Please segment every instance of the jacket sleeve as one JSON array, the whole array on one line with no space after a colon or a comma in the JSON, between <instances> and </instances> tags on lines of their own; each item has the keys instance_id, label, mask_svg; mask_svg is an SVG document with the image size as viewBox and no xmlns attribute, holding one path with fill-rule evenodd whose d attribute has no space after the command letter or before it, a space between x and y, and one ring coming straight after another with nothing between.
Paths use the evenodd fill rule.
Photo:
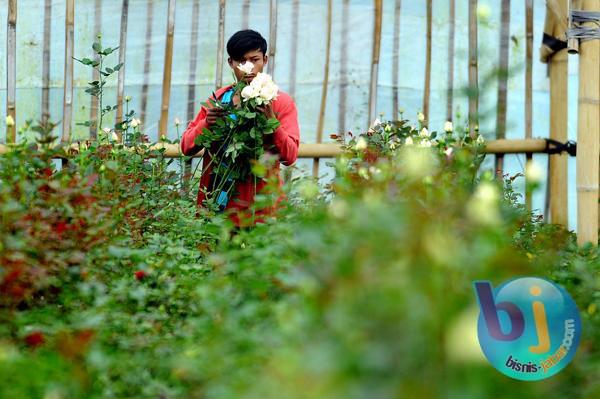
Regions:
<instances>
[{"instance_id":1,"label":"jacket sleeve","mask_svg":"<svg viewBox=\"0 0 600 399\"><path fill-rule=\"evenodd\" d=\"M188 156L193 155L200 151L201 147L196 145L194 142L197 136L202 135L203 129L207 127L206 121L207 113L207 108L203 105L193 121L190 122L186 129L183 133L181 141L181 150L184 155ZM211 98L215 98L211 96Z\"/></svg>"},{"instance_id":2,"label":"jacket sleeve","mask_svg":"<svg viewBox=\"0 0 600 399\"><path fill-rule=\"evenodd\" d=\"M280 122L280 126L273 132L273 143L280 157L280 161L286 166L292 165L296 160L298 156L298 151L300 139L299 127L297 109L294 102L290 97L290 100L286 106L279 112L277 117Z\"/></svg>"}]
</instances>

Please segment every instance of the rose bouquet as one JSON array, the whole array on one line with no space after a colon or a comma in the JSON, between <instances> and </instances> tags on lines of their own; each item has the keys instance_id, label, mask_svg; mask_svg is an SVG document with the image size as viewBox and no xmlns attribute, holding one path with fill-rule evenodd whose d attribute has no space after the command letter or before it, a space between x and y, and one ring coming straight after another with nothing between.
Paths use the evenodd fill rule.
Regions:
<instances>
[{"instance_id":1,"label":"rose bouquet","mask_svg":"<svg viewBox=\"0 0 600 399\"><path fill-rule=\"evenodd\" d=\"M261 108L268 105L277 97L278 87L268 74L258 73L254 79L248 85L243 78L234 84L231 101L214 100L215 94L209 101L213 107L218 107L226 111L226 117L217 120L210 128L204 128L203 133L196 138L195 143L205 148L211 158L212 172L212 183L206 193L206 206L222 210L232 195L237 182L246 181L252 176L252 165L265 153L265 147L269 142L267 136L271 135L281 123L275 118L268 118ZM252 73L253 63L246 62L237 67L246 74ZM233 104L233 97L239 92L242 101L237 106ZM253 181L256 185L256 175Z\"/></svg>"}]
</instances>

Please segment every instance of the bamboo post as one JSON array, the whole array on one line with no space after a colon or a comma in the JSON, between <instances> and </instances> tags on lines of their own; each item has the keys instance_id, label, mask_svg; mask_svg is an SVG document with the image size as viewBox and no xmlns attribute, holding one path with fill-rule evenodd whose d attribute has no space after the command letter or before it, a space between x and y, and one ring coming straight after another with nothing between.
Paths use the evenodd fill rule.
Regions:
<instances>
[{"instance_id":1,"label":"bamboo post","mask_svg":"<svg viewBox=\"0 0 600 399\"><path fill-rule=\"evenodd\" d=\"M453 99L454 87L453 83L454 79L454 63L455 41L455 0L449 0L449 14L448 53L447 57L448 59L447 82L447 97L446 120L451 121L453 120Z\"/></svg>"},{"instance_id":2,"label":"bamboo post","mask_svg":"<svg viewBox=\"0 0 600 399\"><path fill-rule=\"evenodd\" d=\"M577 233L579 245L590 241L593 245L598 245L598 204L600 165L600 75L599 71L600 59L600 39L592 39L579 42L579 87L578 110L578 129L577 178L578 210ZM582 0L582 10L600 12L600 0ZM593 22L585 25L593 27Z\"/></svg>"},{"instance_id":3,"label":"bamboo post","mask_svg":"<svg viewBox=\"0 0 600 399\"><path fill-rule=\"evenodd\" d=\"M550 85L550 138L564 143L568 138L568 96L564 94L568 92L568 52L566 48L554 54L549 61ZM551 154L549 158L549 167L550 171L549 182L549 209L550 219L552 223L568 226L568 154ZM550 25L544 31L558 38L565 39L565 25L557 23L551 11L547 6L546 20ZM559 0L562 14L566 20L568 13L568 0Z\"/></svg>"},{"instance_id":4,"label":"bamboo post","mask_svg":"<svg viewBox=\"0 0 600 399\"><path fill-rule=\"evenodd\" d=\"M147 106L148 100L149 80L151 60L152 48L153 24L154 0L148 0L147 3L146 28L145 43L144 62L144 66L142 90L141 107L140 116L142 123L145 123L146 119Z\"/></svg>"},{"instance_id":5,"label":"bamboo post","mask_svg":"<svg viewBox=\"0 0 600 399\"><path fill-rule=\"evenodd\" d=\"M50 54L51 36L52 6L52 0L45 0L44 9L44 32L43 47L42 70L42 102L41 106L42 114L42 121L44 124L49 121L50 117L49 104L50 69Z\"/></svg>"},{"instance_id":6,"label":"bamboo post","mask_svg":"<svg viewBox=\"0 0 600 399\"><path fill-rule=\"evenodd\" d=\"M296 90L297 59L298 33L299 11L299 0L292 0L292 5L291 9L292 11L291 37L290 56L289 81L289 93L292 98L295 98Z\"/></svg>"},{"instance_id":7,"label":"bamboo post","mask_svg":"<svg viewBox=\"0 0 600 399\"><path fill-rule=\"evenodd\" d=\"M17 13L17 0L9 0L7 22L8 26L7 31L7 112L7 117L11 117L15 124L6 127L7 131L6 140L7 143L16 143L16 35Z\"/></svg>"},{"instance_id":8,"label":"bamboo post","mask_svg":"<svg viewBox=\"0 0 600 399\"><path fill-rule=\"evenodd\" d=\"M322 139L327 97L327 90L329 79L330 50L331 44L332 18L332 0L328 0L327 7L327 26L326 49L324 73L324 77L322 85L321 101L320 110L317 128L316 143L321 143ZM319 158L314 158L313 163L313 177L318 177L319 165Z\"/></svg>"},{"instance_id":9,"label":"bamboo post","mask_svg":"<svg viewBox=\"0 0 600 399\"><path fill-rule=\"evenodd\" d=\"M510 17L510 0L502 0L501 7L501 21L498 70L498 94L497 107L496 130L496 139L504 139L506 136L506 122L507 100L507 86L508 76L509 54ZM503 174L503 162L504 158L502 154L498 154L495 159L495 167L496 173Z\"/></svg>"},{"instance_id":10,"label":"bamboo post","mask_svg":"<svg viewBox=\"0 0 600 399\"><path fill-rule=\"evenodd\" d=\"M218 41L216 69L216 74L215 83L216 89L220 88L222 85L223 63L224 45L225 18L225 0L219 0L219 9L218 32Z\"/></svg>"},{"instance_id":11,"label":"bamboo post","mask_svg":"<svg viewBox=\"0 0 600 399\"><path fill-rule=\"evenodd\" d=\"M532 138L532 69L533 47L533 0L526 0L525 4L526 12L526 58L525 63L526 67L525 72L525 138L527 139ZM525 202L527 210L531 211L532 207L532 194L526 189L525 196ZM531 153L526 153L526 163L532 162L533 158Z\"/></svg>"},{"instance_id":12,"label":"bamboo post","mask_svg":"<svg viewBox=\"0 0 600 399\"><path fill-rule=\"evenodd\" d=\"M395 0L394 19L393 47L392 76L392 85L393 89L392 98L392 117L394 120L398 117L399 109L399 54L400 44L401 0Z\"/></svg>"},{"instance_id":13,"label":"bamboo post","mask_svg":"<svg viewBox=\"0 0 600 399\"><path fill-rule=\"evenodd\" d=\"M244 29L248 29L249 27L249 18L250 4L250 0L244 0L242 11L242 28Z\"/></svg>"},{"instance_id":14,"label":"bamboo post","mask_svg":"<svg viewBox=\"0 0 600 399\"><path fill-rule=\"evenodd\" d=\"M104 127L98 125L98 109L99 99L95 96L91 96L90 105L90 120L92 123L89 127L89 134L91 139L96 139L98 129L102 129ZM102 30L102 0L95 0L94 3L94 31L93 29L94 38L98 38ZM95 67L92 71L92 81L100 81L100 73ZM95 55L95 61L99 61L101 56Z\"/></svg>"},{"instance_id":15,"label":"bamboo post","mask_svg":"<svg viewBox=\"0 0 600 399\"><path fill-rule=\"evenodd\" d=\"M68 142L71 137L72 107L73 97L73 68L74 34L74 0L66 0L66 7L65 32L65 57L64 80L65 83L64 88L62 137L61 142Z\"/></svg>"},{"instance_id":16,"label":"bamboo post","mask_svg":"<svg viewBox=\"0 0 600 399\"><path fill-rule=\"evenodd\" d=\"M196 76L198 45L198 23L200 12L200 0L194 0L191 21L190 54L189 75L189 79L187 101L187 120L185 126L187 126L190 121L194 119L195 114L196 80ZM189 180L191 178L192 168L192 161L190 157L185 163L184 179L185 191L187 191Z\"/></svg>"},{"instance_id":17,"label":"bamboo post","mask_svg":"<svg viewBox=\"0 0 600 399\"><path fill-rule=\"evenodd\" d=\"M123 0L122 9L119 54L119 63L122 65L118 72L117 97L117 107L116 122L123 122L123 108L124 86L125 68L126 48L128 21L128 16L129 0Z\"/></svg>"},{"instance_id":18,"label":"bamboo post","mask_svg":"<svg viewBox=\"0 0 600 399\"><path fill-rule=\"evenodd\" d=\"M425 116L425 126L428 126L429 122L429 107L430 95L431 73L431 46L432 24L432 0L427 0L426 9L426 52L425 75L424 88L423 105L422 109Z\"/></svg>"},{"instance_id":19,"label":"bamboo post","mask_svg":"<svg viewBox=\"0 0 600 399\"><path fill-rule=\"evenodd\" d=\"M340 53L340 80L339 95L338 118L338 132L344 136L346 132L346 116L347 98L348 76L348 31L349 9L350 7L349 0L344 0L342 6Z\"/></svg>"},{"instance_id":20,"label":"bamboo post","mask_svg":"<svg viewBox=\"0 0 600 399\"><path fill-rule=\"evenodd\" d=\"M377 102L378 71L380 52L381 36L382 14L382 0L374 0L375 9L374 18L373 45L372 51L371 72L370 92L369 101L368 127L370 125L376 112Z\"/></svg>"},{"instance_id":21,"label":"bamboo post","mask_svg":"<svg viewBox=\"0 0 600 399\"><path fill-rule=\"evenodd\" d=\"M476 129L478 122L478 67L477 52L478 48L477 37L477 0L469 0L469 71L468 75L469 83L469 133L472 138L476 138Z\"/></svg>"},{"instance_id":22,"label":"bamboo post","mask_svg":"<svg viewBox=\"0 0 600 399\"><path fill-rule=\"evenodd\" d=\"M164 64L162 88L161 111L159 126L159 137L163 135L168 137L168 121L170 97L172 68L173 48L173 42L175 18L175 12L176 0L169 0L168 4L167 25L167 30L165 47Z\"/></svg>"},{"instance_id":23,"label":"bamboo post","mask_svg":"<svg viewBox=\"0 0 600 399\"><path fill-rule=\"evenodd\" d=\"M277 28L277 0L270 0L270 18L269 41L269 55L267 67L267 73L272 76L274 76L275 60L276 50Z\"/></svg>"}]
</instances>

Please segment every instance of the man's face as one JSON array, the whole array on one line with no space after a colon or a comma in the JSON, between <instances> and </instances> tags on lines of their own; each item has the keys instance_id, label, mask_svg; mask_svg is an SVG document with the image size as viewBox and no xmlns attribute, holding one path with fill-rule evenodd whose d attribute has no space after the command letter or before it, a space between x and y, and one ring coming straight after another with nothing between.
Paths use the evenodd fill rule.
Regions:
<instances>
[{"instance_id":1,"label":"man's face","mask_svg":"<svg viewBox=\"0 0 600 399\"><path fill-rule=\"evenodd\" d=\"M254 50L246 52L241 60L234 60L229 56L228 62L230 66L233 70L238 81L244 79L244 72L238 69L237 66L247 61L251 62L255 65L251 73L245 77L245 82L250 83L255 76L260 72L262 72L265 65L267 64L268 56L264 54L259 50Z\"/></svg>"}]
</instances>

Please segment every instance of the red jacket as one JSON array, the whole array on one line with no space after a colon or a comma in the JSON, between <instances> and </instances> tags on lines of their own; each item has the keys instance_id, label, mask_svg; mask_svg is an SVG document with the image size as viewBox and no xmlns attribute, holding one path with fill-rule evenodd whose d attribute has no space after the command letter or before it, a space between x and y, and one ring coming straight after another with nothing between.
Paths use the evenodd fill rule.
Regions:
<instances>
[{"instance_id":1,"label":"red jacket","mask_svg":"<svg viewBox=\"0 0 600 399\"><path fill-rule=\"evenodd\" d=\"M271 104L281 126L274 131L272 140L280 159L269 172L275 174L278 180L279 196L274 206L256 211L254 220L252 220L252 214L248 209L254 202L255 193L253 175L246 181L237 183L235 189L240 193L230 199L225 209L233 223L237 226L245 226L264 221L260 216L273 213L278 203L286 197L281 189L283 182L279 175L279 162L287 166L292 165L297 159L299 144L299 126L296 106L292 98L286 93L279 89L278 95ZM206 125L207 108L203 105L194 120L190 122L183 134L181 141L181 148L184 155L193 155L202 149L194 143L195 138L201 134ZM199 207L206 196L201 189L208 187L212 165L209 165L210 157L207 152L203 158L203 170L200 180L200 187L197 200ZM229 85L219 89L214 93L218 100L233 85ZM260 193L266 183L261 179L257 177L256 194Z\"/></svg>"}]
</instances>

